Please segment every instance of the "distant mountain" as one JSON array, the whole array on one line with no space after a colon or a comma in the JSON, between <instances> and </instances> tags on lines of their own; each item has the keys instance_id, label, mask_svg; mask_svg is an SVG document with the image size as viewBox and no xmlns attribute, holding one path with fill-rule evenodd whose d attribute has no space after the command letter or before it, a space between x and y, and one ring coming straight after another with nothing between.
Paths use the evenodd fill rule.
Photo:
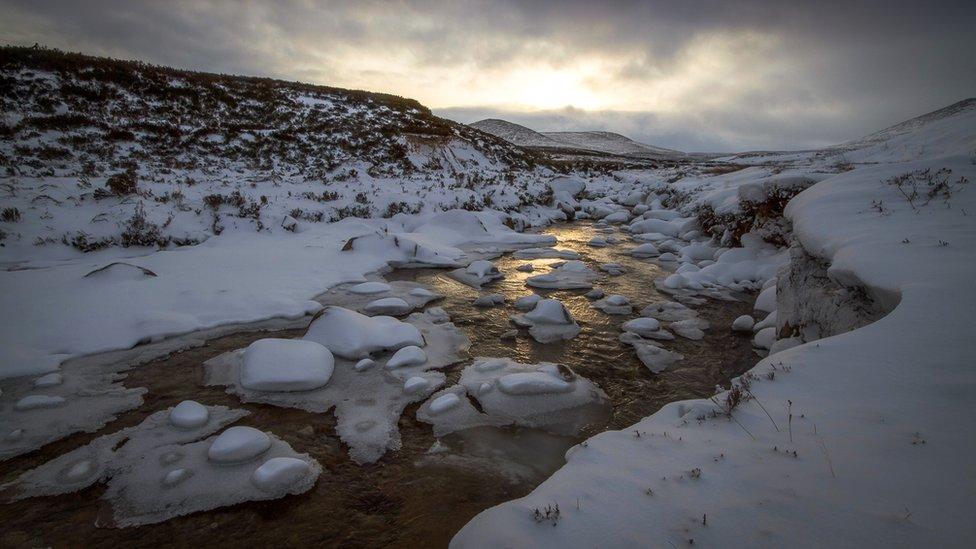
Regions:
<instances>
[{"instance_id":1,"label":"distant mountain","mask_svg":"<svg viewBox=\"0 0 976 549\"><path fill-rule=\"evenodd\" d=\"M567 146L625 156L680 156L684 154L680 151L657 147L638 142L616 133L601 131L587 131L583 132L543 132L542 135Z\"/></svg>"},{"instance_id":2,"label":"distant mountain","mask_svg":"<svg viewBox=\"0 0 976 549\"><path fill-rule=\"evenodd\" d=\"M499 119L485 119L480 121L469 124L469 126L502 139L510 143L525 147L560 148L566 145L524 126Z\"/></svg>"},{"instance_id":3,"label":"distant mountain","mask_svg":"<svg viewBox=\"0 0 976 549\"><path fill-rule=\"evenodd\" d=\"M564 132L538 132L527 127L500 119L485 119L468 125L512 143L527 148L598 153L631 158L673 158L685 156L683 152L649 145L635 141L620 134L602 131Z\"/></svg>"}]
</instances>

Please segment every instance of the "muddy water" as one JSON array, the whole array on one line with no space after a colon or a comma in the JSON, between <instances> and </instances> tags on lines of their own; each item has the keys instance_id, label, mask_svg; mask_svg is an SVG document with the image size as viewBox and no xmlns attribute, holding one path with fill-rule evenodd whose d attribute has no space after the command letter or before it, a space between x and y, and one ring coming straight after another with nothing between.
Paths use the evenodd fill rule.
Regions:
<instances>
[{"instance_id":1,"label":"muddy water","mask_svg":"<svg viewBox=\"0 0 976 549\"><path fill-rule=\"evenodd\" d=\"M510 302L501 308L479 309L470 306L479 292L446 277L438 270L400 270L387 274L386 279L407 279L423 283L447 297L439 303L472 341L471 356L508 356L523 362L551 361L566 364L601 387L614 403L609 422L577 437L558 437L527 429L481 429L443 439L444 453L427 454L435 440L428 425L415 421L416 404L408 408L399 423L404 448L364 467L351 462L336 435L334 416L256 404L243 404L217 388L203 387L202 362L221 353L246 346L267 333L242 333L211 340L204 346L175 354L134 369L125 382L129 387L148 387L145 406L123 415L98 433L76 435L49 445L32 454L0 463L0 481L8 481L26 470L102 435L140 422L153 411L172 406L185 399L244 408L252 413L243 422L272 431L300 452L308 452L327 469L311 492L276 501L250 503L174 519L161 524L127 529L95 528L95 520L109 509L99 498L104 489L100 485L78 493L0 505L0 546L133 547L168 545L253 546L446 546L453 534L478 512L495 504L525 495L561 465L563 452L582 437L604 429L624 428L671 401L711 395L715 387L756 363L748 339L732 335L727 328L735 317L752 309L746 302L712 302L696 308L712 325L701 343L679 339L664 345L686 356L672 371L651 375L628 346L618 343L619 325L633 316L611 316L592 308L583 291L536 291L563 301L583 328L579 337L567 342L539 345L523 331L515 341L502 341L499 336L510 329L511 301L529 293L523 279L546 270L554 260L519 260L507 255L494 261L507 278L486 287L482 293L503 293ZM634 244L623 243L598 250L584 245L595 233L590 224L552 226L543 232L559 237L559 246L577 250L592 268L609 261L622 263L627 273L619 277L602 274L594 286L629 297L638 308L666 297L658 294L651 281L665 272L649 261L633 259L619 253ZM447 370L449 380L456 380L466 361ZM514 267L533 262L536 273L520 273ZM302 330L275 333L275 337L298 337Z\"/></svg>"}]
</instances>

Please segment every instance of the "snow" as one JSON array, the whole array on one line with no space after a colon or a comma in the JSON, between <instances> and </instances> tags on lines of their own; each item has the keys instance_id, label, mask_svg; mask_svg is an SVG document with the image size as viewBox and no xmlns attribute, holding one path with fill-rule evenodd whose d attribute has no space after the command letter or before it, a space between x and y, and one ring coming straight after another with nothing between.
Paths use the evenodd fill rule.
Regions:
<instances>
[{"instance_id":1,"label":"snow","mask_svg":"<svg viewBox=\"0 0 976 549\"><path fill-rule=\"evenodd\" d=\"M535 308L536 306L542 298L537 294L531 294L529 295L520 297L515 301L514 306L517 309L523 311L529 311Z\"/></svg>"},{"instance_id":2,"label":"snow","mask_svg":"<svg viewBox=\"0 0 976 549\"><path fill-rule=\"evenodd\" d=\"M657 320L653 318L646 318L642 317L627 321L620 327L625 331L634 333L644 337L650 337L648 335L656 332L661 329L661 323Z\"/></svg>"},{"instance_id":3,"label":"snow","mask_svg":"<svg viewBox=\"0 0 976 549\"><path fill-rule=\"evenodd\" d=\"M653 243L647 242L632 249L627 252L629 255L640 258L644 258L656 256L660 253L657 247Z\"/></svg>"},{"instance_id":4,"label":"snow","mask_svg":"<svg viewBox=\"0 0 976 549\"><path fill-rule=\"evenodd\" d=\"M334 356L324 345L311 341L267 338L258 340L249 345L244 353L241 371L241 385L248 389L259 391L306 391L321 387L328 383L334 371Z\"/></svg>"},{"instance_id":5,"label":"snow","mask_svg":"<svg viewBox=\"0 0 976 549\"><path fill-rule=\"evenodd\" d=\"M420 332L412 325L387 316L369 317L344 308L332 306L326 308L312 321L304 338L324 345L333 353L344 358L362 358L371 353L384 350L396 350L409 345L422 346L424 342Z\"/></svg>"},{"instance_id":6,"label":"snow","mask_svg":"<svg viewBox=\"0 0 976 549\"><path fill-rule=\"evenodd\" d=\"M605 421L609 410L607 397L595 384L579 376L567 367L549 363L523 364L504 358L477 357L463 372L459 384L446 388L422 405L416 414L419 420L433 424L435 436L440 437L450 433L479 426L497 426L512 425L537 428L560 434L574 434L589 426ZM448 408L434 409L438 402L451 402ZM482 412L470 403L470 398L477 400Z\"/></svg>"},{"instance_id":7,"label":"snow","mask_svg":"<svg viewBox=\"0 0 976 549\"><path fill-rule=\"evenodd\" d=\"M124 527L156 523L178 516L254 500L269 500L310 490L321 471L321 466L307 455L295 453L286 443L259 430L243 426L230 427L218 436L204 438L247 415L246 411L211 405L206 408L207 422L196 427L178 428L170 423L176 408L156 411L138 425L98 437L92 441L26 472L1 488L13 499L78 492L101 481L108 486L101 496L113 509L107 520L100 518L100 525ZM295 459L305 464L305 474L299 478L295 465L283 468L277 463L265 467L266 463L280 458ZM218 456L235 460L215 462L211 459L215 449Z\"/></svg>"},{"instance_id":8,"label":"snow","mask_svg":"<svg viewBox=\"0 0 976 549\"><path fill-rule=\"evenodd\" d=\"M386 362L386 368L391 369L420 365L427 362L427 356L423 349L417 346L411 345L400 349Z\"/></svg>"},{"instance_id":9,"label":"snow","mask_svg":"<svg viewBox=\"0 0 976 549\"><path fill-rule=\"evenodd\" d=\"M762 360L738 384L749 383L747 399L728 415L724 391L709 399L675 402L624 430L603 432L567 452L567 464L530 494L480 513L453 538L452 546L531 546L536 547L660 545L755 546L967 546L973 493L967 479L976 445L976 428L964 420L976 382L976 349L971 345L976 307L971 277L976 238L968 212L976 211L976 196L969 187L958 187L949 200L912 208L888 179L914 170L950 168L954 177L976 177L971 157L939 157L930 152L922 160L857 166L851 171L817 173L818 182L795 197L785 209L801 248L827 265L826 276L836 287L859 289L890 312L881 319L854 330L804 344L774 342L777 328L799 319L774 312L757 325L757 338L779 351ZM751 244L724 253L700 272L719 284L747 282L782 294L801 290L782 278L766 287L786 258ZM563 510L557 524L535 522L532 510L556 504ZM647 311L679 321L682 309L669 306ZM886 158L917 158L921 148L905 146ZM755 178L762 169L752 169L737 178ZM870 207L881 199L885 213ZM964 133L972 144L972 122ZM880 147L864 157L878 158Z\"/></svg>"},{"instance_id":10,"label":"snow","mask_svg":"<svg viewBox=\"0 0 976 549\"><path fill-rule=\"evenodd\" d=\"M268 450L271 446L271 439L267 434L255 428L244 426L235 426L229 428L216 437L210 445L207 452L208 459L216 463L238 463L253 460Z\"/></svg>"},{"instance_id":11,"label":"snow","mask_svg":"<svg viewBox=\"0 0 976 549\"><path fill-rule=\"evenodd\" d=\"M571 339L580 333L580 328L564 305L556 299L540 299L532 310L524 314L512 315L512 321L520 326L529 328L530 335L537 341L541 343L548 343L564 339Z\"/></svg>"},{"instance_id":12,"label":"snow","mask_svg":"<svg viewBox=\"0 0 976 549\"><path fill-rule=\"evenodd\" d=\"M754 319L748 315L741 315L734 320L731 326L731 329L736 332L752 332L752 329L755 323Z\"/></svg>"},{"instance_id":13,"label":"snow","mask_svg":"<svg viewBox=\"0 0 976 549\"><path fill-rule=\"evenodd\" d=\"M169 414L169 423L175 427L183 429L196 429L201 427L207 423L209 419L209 409L196 401L186 400L181 402L172 409Z\"/></svg>"},{"instance_id":14,"label":"snow","mask_svg":"<svg viewBox=\"0 0 976 549\"><path fill-rule=\"evenodd\" d=\"M776 309L776 286L774 285L763 290L756 299L754 306L755 310L768 313Z\"/></svg>"},{"instance_id":15,"label":"snow","mask_svg":"<svg viewBox=\"0 0 976 549\"><path fill-rule=\"evenodd\" d=\"M598 300L592 303L591 306L608 314L615 315L628 315L632 313L633 307L630 302L625 296L614 294Z\"/></svg>"},{"instance_id":16,"label":"snow","mask_svg":"<svg viewBox=\"0 0 976 549\"><path fill-rule=\"evenodd\" d=\"M398 297L389 297L375 300L370 302L363 307L363 311L368 314L387 315L393 315L397 316L406 314L413 310L413 306L403 299Z\"/></svg>"},{"instance_id":17,"label":"snow","mask_svg":"<svg viewBox=\"0 0 976 549\"><path fill-rule=\"evenodd\" d=\"M667 350L652 342L646 340L636 333L631 331L628 331L620 335L619 341L632 345L642 363L653 373L659 373L671 367L671 366L684 358L681 354ZM662 336L667 335L669 340L674 338L662 330L645 334L645 337L652 337L656 339L666 339Z\"/></svg>"},{"instance_id":18,"label":"snow","mask_svg":"<svg viewBox=\"0 0 976 549\"><path fill-rule=\"evenodd\" d=\"M476 260L466 267L449 272L448 275L456 280L477 289L484 285L504 277L494 264L486 260Z\"/></svg>"},{"instance_id":19,"label":"snow","mask_svg":"<svg viewBox=\"0 0 976 549\"><path fill-rule=\"evenodd\" d=\"M63 378L62 374L55 372L41 376L33 381L34 388L48 388L63 384Z\"/></svg>"},{"instance_id":20,"label":"snow","mask_svg":"<svg viewBox=\"0 0 976 549\"><path fill-rule=\"evenodd\" d=\"M419 393L427 389L429 384L428 380L426 378L418 376L408 378L404 383L403 388L404 392L411 395Z\"/></svg>"},{"instance_id":21,"label":"snow","mask_svg":"<svg viewBox=\"0 0 976 549\"><path fill-rule=\"evenodd\" d=\"M391 290L391 285L382 282L372 281L358 284L351 287L348 291L357 294L372 294L385 293Z\"/></svg>"},{"instance_id":22,"label":"snow","mask_svg":"<svg viewBox=\"0 0 976 549\"><path fill-rule=\"evenodd\" d=\"M251 480L255 487L264 492L274 493L286 490L297 483L311 472L311 467L307 461L292 457L275 457L267 460L253 472Z\"/></svg>"},{"instance_id":23,"label":"snow","mask_svg":"<svg viewBox=\"0 0 976 549\"><path fill-rule=\"evenodd\" d=\"M26 411L41 408L51 408L61 406L66 402L64 397L53 395L35 395L26 395L15 403L14 409L18 411Z\"/></svg>"},{"instance_id":24,"label":"snow","mask_svg":"<svg viewBox=\"0 0 976 549\"><path fill-rule=\"evenodd\" d=\"M558 266L548 273L527 278L525 284L530 287L546 289L588 289L592 287L592 282L598 275L581 261L570 260Z\"/></svg>"}]
</instances>

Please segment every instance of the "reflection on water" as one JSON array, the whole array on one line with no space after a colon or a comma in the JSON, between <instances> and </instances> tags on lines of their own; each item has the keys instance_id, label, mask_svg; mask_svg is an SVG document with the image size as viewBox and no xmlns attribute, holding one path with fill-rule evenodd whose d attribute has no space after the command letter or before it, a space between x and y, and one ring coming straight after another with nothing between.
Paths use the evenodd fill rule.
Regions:
<instances>
[{"instance_id":1,"label":"reflection on water","mask_svg":"<svg viewBox=\"0 0 976 549\"><path fill-rule=\"evenodd\" d=\"M149 388L144 407L125 414L98 433L71 436L30 455L0 463L0 480L9 480L25 470L89 441L92 437L138 423L150 413L187 399L244 408L252 413L243 422L270 430L297 449L318 459L327 470L310 493L271 502L249 503L172 520L163 524L119 530L95 528L93 523L104 508L98 499L104 488L97 486L74 495L32 499L0 506L0 546L144 546L179 543L213 546L302 546L320 544L351 546L445 546L460 527L481 510L528 493L563 463L563 454L582 437L560 437L532 430L481 428L435 440L429 426L415 420L416 405L409 407L399 423L404 447L369 466L352 464L335 433L334 416L256 404L243 404L216 388L202 386L202 362L221 353L244 346L268 334L245 333L212 340L205 346L167 357L132 371L125 385ZM471 356L506 356L525 363L544 361L563 363L598 384L610 398L614 408L609 423L591 428L587 435L608 428L624 428L671 401L711 395L715 385L749 368L755 361L748 339L735 336L727 328L735 317L752 309L746 303L710 303L697 309L713 325L701 343L680 339L664 344L687 357L672 370L655 376L642 365L630 347L619 343L620 325L636 315L610 316L590 307L583 290L534 292L563 300L583 330L574 340L542 345L522 331L516 340L501 340L501 334L512 329L509 318L515 298L532 292L523 284L527 277L547 271L553 259L525 260L505 256L494 261L507 278L486 286L481 293L502 293L509 299L505 306L481 310L470 305L480 292L444 276L442 271L425 269L393 271L385 278L418 281L447 296L439 303L472 341ZM543 232L557 236L560 246L577 250L592 269L610 261L622 264L627 273L614 277L602 272L593 286L628 297L638 310L648 303L666 298L655 291L652 280L665 274L657 265L621 254L634 244L625 242L602 249L585 246L596 232L589 223L552 226ZM447 370L449 382L456 381L467 361ZM516 271L517 266L531 262L537 269L532 273ZM298 337L301 331L274 334L278 337Z\"/></svg>"}]
</instances>

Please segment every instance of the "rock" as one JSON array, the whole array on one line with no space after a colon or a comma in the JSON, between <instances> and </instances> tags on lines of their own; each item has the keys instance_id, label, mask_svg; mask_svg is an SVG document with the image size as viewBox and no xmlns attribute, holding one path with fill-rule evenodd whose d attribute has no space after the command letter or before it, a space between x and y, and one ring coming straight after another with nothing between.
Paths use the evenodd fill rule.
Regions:
<instances>
[{"instance_id":1,"label":"rock","mask_svg":"<svg viewBox=\"0 0 976 549\"><path fill-rule=\"evenodd\" d=\"M584 296L588 299L594 300L603 298L605 296L605 292L602 289L596 288L587 292Z\"/></svg>"},{"instance_id":2,"label":"rock","mask_svg":"<svg viewBox=\"0 0 976 549\"><path fill-rule=\"evenodd\" d=\"M531 264L526 263L528 264L522 264L516 267L516 270L522 272L533 272L535 267Z\"/></svg>"},{"instance_id":3,"label":"rock","mask_svg":"<svg viewBox=\"0 0 976 549\"><path fill-rule=\"evenodd\" d=\"M500 305L505 302L505 296L501 294L496 293L494 294L490 294L479 296L473 303L474 307L484 308L488 308Z\"/></svg>"}]
</instances>

